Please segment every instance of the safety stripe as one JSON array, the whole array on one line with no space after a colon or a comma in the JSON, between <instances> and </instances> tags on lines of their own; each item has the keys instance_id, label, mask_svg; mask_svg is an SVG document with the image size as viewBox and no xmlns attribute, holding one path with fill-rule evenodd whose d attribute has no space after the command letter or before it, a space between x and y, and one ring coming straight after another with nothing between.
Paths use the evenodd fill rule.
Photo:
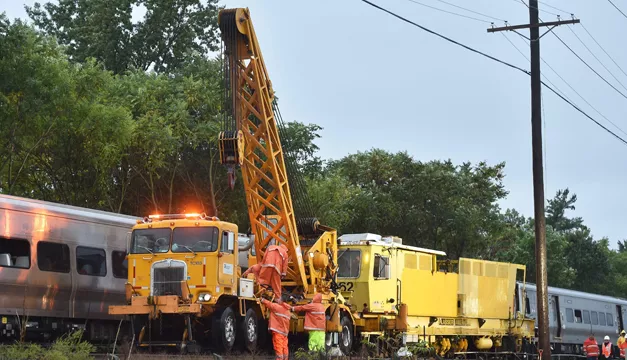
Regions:
<instances>
[{"instance_id":1,"label":"safety stripe","mask_svg":"<svg viewBox=\"0 0 627 360\"><path fill-rule=\"evenodd\" d=\"M133 280L132 284L134 288L135 287L136 281L136 259L133 259Z\"/></svg>"},{"instance_id":2,"label":"safety stripe","mask_svg":"<svg viewBox=\"0 0 627 360\"><path fill-rule=\"evenodd\" d=\"M270 327L269 330L272 331L273 331L286 336L289 335L285 332L283 332L279 330L272 327Z\"/></svg>"},{"instance_id":3,"label":"safety stripe","mask_svg":"<svg viewBox=\"0 0 627 360\"><path fill-rule=\"evenodd\" d=\"M203 284L206 284L206 257L204 257L203 260Z\"/></svg>"},{"instance_id":4,"label":"safety stripe","mask_svg":"<svg viewBox=\"0 0 627 360\"><path fill-rule=\"evenodd\" d=\"M277 272L277 273L281 274L280 270L274 265L272 264L264 264L263 263L262 268L265 267L267 268L268 267L274 268ZM285 275L284 273L281 275Z\"/></svg>"},{"instance_id":5,"label":"safety stripe","mask_svg":"<svg viewBox=\"0 0 627 360\"><path fill-rule=\"evenodd\" d=\"M321 315L319 314L323 315L326 313L324 312L311 312L311 314L316 314Z\"/></svg>"},{"instance_id":6,"label":"safety stripe","mask_svg":"<svg viewBox=\"0 0 627 360\"><path fill-rule=\"evenodd\" d=\"M278 313L275 313L276 316L277 314L277 316L289 319L291 318L287 315L282 314Z\"/></svg>"},{"instance_id":7,"label":"safety stripe","mask_svg":"<svg viewBox=\"0 0 627 360\"><path fill-rule=\"evenodd\" d=\"M317 330L323 331L326 329L324 328L320 328L306 327L305 325L304 329L307 330L314 330L319 331Z\"/></svg>"}]
</instances>

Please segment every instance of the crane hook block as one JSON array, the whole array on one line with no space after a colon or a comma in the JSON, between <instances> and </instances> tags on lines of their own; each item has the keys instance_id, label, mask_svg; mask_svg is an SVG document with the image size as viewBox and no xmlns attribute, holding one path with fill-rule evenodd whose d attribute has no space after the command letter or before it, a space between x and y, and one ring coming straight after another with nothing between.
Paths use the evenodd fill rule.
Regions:
<instances>
[{"instance_id":1,"label":"crane hook block","mask_svg":"<svg viewBox=\"0 0 627 360\"><path fill-rule=\"evenodd\" d=\"M229 166L241 166L243 162L244 141L242 131L224 131L219 133L219 144L220 160L221 164Z\"/></svg>"}]
</instances>

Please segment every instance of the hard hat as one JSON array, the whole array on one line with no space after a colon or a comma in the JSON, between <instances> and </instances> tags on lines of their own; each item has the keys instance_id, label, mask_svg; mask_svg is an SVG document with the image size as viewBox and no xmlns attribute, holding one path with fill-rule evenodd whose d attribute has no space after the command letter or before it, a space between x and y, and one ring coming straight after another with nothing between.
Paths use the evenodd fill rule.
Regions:
<instances>
[{"instance_id":1,"label":"hard hat","mask_svg":"<svg viewBox=\"0 0 627 360\"><path fill-rule=\"evenodd\" d=\"M620 334L624 335L625 334L626 334L625 330L622 330Z\"/></svg>"},{"instance_id":2,"label":"hard hat","mask_svg":"<svg viewBox=\"0 0 627 360\"><path fill-rule=\"evenodd\" d=\"M604 338L604 340L608 340L609 342L610 338L610 337L606 335Z\"/></svg>"}]
</instances>

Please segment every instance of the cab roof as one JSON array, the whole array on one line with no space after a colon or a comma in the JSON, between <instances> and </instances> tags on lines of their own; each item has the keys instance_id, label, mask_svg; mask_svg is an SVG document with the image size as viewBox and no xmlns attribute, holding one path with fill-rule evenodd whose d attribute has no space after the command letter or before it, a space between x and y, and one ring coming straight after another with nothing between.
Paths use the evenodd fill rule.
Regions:
<instances>
[{"instance_id":1,"label":"cab roof","mask_svg":"<svg viewBox=\"0 0 627 360\"><path fill-rule=\"evenodd\" d=\"M446 256L446 253L442 251L434 250L411 246L403 245L400 238L392 237L382 237L381 235L370 233L361 233L359 234L344 234L338 238L340 245L379 245L411 251L431 254L441 256Z\"/></svg>"}]
</instances>

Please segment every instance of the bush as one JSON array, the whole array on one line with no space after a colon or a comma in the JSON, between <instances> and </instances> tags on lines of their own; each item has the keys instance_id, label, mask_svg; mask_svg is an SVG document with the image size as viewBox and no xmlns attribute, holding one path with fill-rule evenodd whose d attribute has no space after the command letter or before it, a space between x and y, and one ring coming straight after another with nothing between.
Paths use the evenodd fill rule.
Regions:
<instances>
[{"instance_id":1,"label":"bush","mask_svg":"<svg viewBox=\"0 0 627 360\"><path fill-rule=\"evenodd\" d=\"M93 358L90 354L95 350L94 346L88 342L82 340L83 331L76 331L63 336L56 340L50 348L46 349L37 344L19 343L0 347L0 359L23 360L92 360Z\"/></svg>"}]
</instances>

